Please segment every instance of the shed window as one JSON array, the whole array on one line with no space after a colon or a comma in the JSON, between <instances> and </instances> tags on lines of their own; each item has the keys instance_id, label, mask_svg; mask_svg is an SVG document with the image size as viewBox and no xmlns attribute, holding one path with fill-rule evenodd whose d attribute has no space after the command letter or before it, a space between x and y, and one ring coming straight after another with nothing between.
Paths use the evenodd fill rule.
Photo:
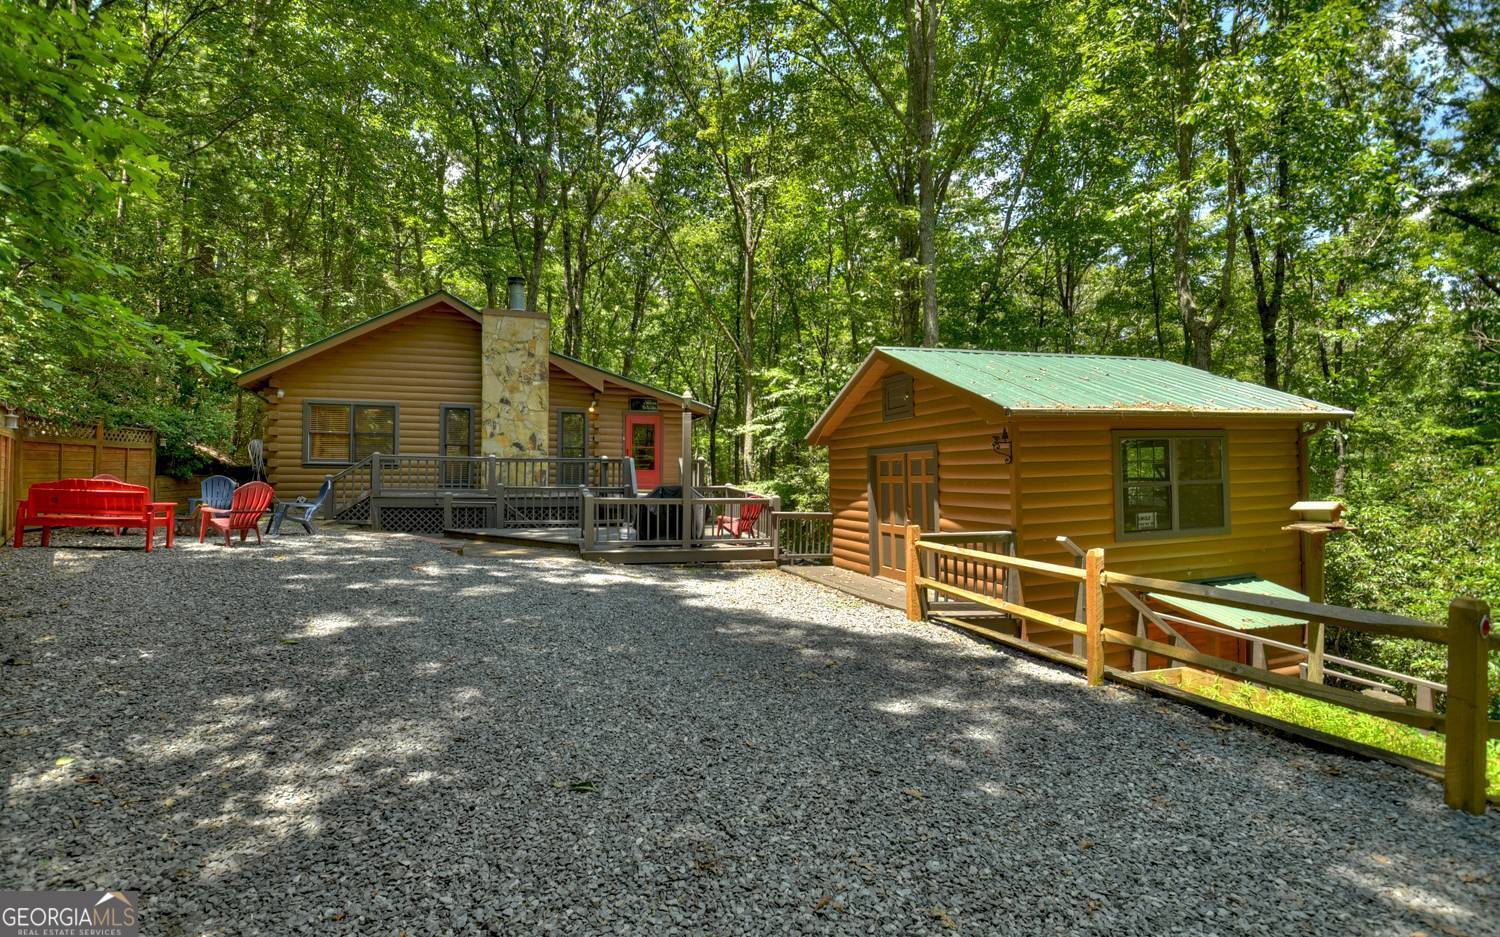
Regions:
<instances>
[{"instance_id":1,"label":"shed window","mask_svg":"<svg viewBox=\"0 0 1500 937\"><path fill-rule=\"evenodd\" d=\"M304 415L304 460L309 463L347 464L359 461L376 452L395 453L397 436L397 406L389 403L358 403L308 402Z\"/></svg>"},{"instance_id":2,"label":"shed window","mask_svg":"<svg viewBox=\"0 0 1500 937\"><path fill-rule=\"evenodd\" d=\"M910 374L901 373L887 376L882 383L883 403L883 419L887 421L910 418L914 415L913 400L913 381Z\"/></svg>"},{"instance_id":3,"label":"shed window","mask_svg":"<svg viewBox=\"0 0 1500 937\"><path fill-rule=\"evenodd\" d=\"M1117 534L1122 538L1225 532L1228 528L1226 437L1223 433L1116 433Z\"/></svg>"}]
</instances>

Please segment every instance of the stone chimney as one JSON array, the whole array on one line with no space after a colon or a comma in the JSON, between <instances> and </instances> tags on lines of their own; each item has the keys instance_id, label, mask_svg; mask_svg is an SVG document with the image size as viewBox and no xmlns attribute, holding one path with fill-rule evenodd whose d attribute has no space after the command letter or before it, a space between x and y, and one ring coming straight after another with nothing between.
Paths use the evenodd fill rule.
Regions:
<instances>
[{"instance_id":1,"label":"stone chimney","mask_svg":"<svg viewBox=\"0 0 1500 937\"><path fill-rule=\"evenodd\" d=\"M481 360L481 453L505 457L540 457L548 455L550 323L545 313L526 309L524 280L513 276L507 281L508 309L485 308L482 315Z\"/></svg>"}]
</instances>

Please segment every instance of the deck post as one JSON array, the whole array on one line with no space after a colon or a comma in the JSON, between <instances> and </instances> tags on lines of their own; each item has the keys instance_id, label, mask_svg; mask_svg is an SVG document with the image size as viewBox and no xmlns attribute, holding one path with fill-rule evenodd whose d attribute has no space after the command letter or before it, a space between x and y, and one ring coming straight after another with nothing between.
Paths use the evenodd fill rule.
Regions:
<instances>
[{"instance_id":1,"label":"deck post","mask_svg":"<svg viewBox=\"0 0 1500 937\"><path fill-rule=\"evenodd\" d=\"M325 516L330 519L336 518L338 513L337 485L333 483L333 474L325 474L324 481L329 485L328 494L329 507Z\"/></svg>"},{"instance_id":2,"label":"deck post","mask_svg":"<svg viewBox=\"0 0 1500 937\"><path fill-rule=\"evenodd\" d=\"M766 524L768 528L768 536L772 551L772 563L778 563L779 545L779 525L778 515L783 507L780 496L773 495L770 499L769 510L761 512L760 523Z\"/></svg>"},{"instance_id":3,"label":"deck post","mask_svg":"<svg viewBox=\"0 0 1500 937\"><path fill-rule=\"evenodd\" d=\"M691 549L694 539L702 532L694 530L696 517L694 508L696 493L691 475L692 449L693 415L689 405L692 399L691 390L686 390L683 395L684 403L681 412L681 450L679 480L683 492L682 515L682 545L684 549Z\"/></svg>"},{"instance_id":4,"label":"deck post","mask_svg":"<svg viewBox=\"0 0 1500 937\"><path fill-rule=\"evenodd\" d=\"M382 493L382 479L381 456L380 452L373 452L370 458L371 462L371 496L372 498Z\"/></svg>"},{"instance_id":5,"label":"deck post","mask_svg":"<svg viewBox=\"0 0 1500 937\"><path fill-rule=\"evenodd\" d=\"M1489 605L1479 600L1461 597L1453 600L1449 607L1446 735L1444 774L1445 800L1449 807L1482 816L1486 809L1486 749L1489 694L1487 681L1488 643L1485 635L1490 619Z\"/></svg>"},{"instance_id":6,"label":"deck post","mask_svg":"<svg viewBox=\"0 0 1500 937\"><path fill-rule=\"evenodd\" d=\"M918 583L920 572L920 556L917 544L921 536L921 528L914 523L906 526L905 539L906 616L909 621L922 621L922 615L920 589Z\"/></svg>"},{"instance_id":7,"label":"deck post","mask_svg":"<svg viewBox=\"0 0 1500 937\"><path fill-rule=\"evenodd\" d=\"M453 520L453 496L451 492L444 491L439 496L439 500L441 512L441 522L444 530L452 529L454 525Z\"/></svg>"},{"instance_id":8,"label":"deck post","mask_svg":"<svg viewBox=\"0 0 1500 937\"><path fill-rule=\"evenodd\" d=\"M596 533L594 513L594 506L595 498L590 489L583 485L580 490L580 550L584 553L592 552L595 548L596 542Z\"/></svg>"},{"instance_id":9,"label":"deck post","mask_svg":"<svg viewBox=\"0 0 1500 937\"><path fill-rule=\"evenodd\" d=\"M1104 667L1104 588L1103 584L1104 552L1100 547L1087 550L1085 561L1086 670L1088 686L1098 686L1103 683Z\"/></svg>"}]
</instances>

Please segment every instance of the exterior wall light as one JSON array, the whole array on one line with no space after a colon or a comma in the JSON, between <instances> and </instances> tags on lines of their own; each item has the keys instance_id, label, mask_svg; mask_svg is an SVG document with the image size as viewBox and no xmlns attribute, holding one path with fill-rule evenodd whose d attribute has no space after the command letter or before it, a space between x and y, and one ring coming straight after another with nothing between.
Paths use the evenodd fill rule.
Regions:
<instances>
[{"instance_id":1,"label":"exterior wall light","mask_svg":"<svg viewBox=\"0 0 1500 937\"><path fill-rule=\"evenodd\" d=\"M992 436L992 449L1000 456L1002 464L1011 464L1013 457L1013 449L1012 442L1007 429L1002 428L1001 432Z\"/></svg>"}]
</instances>

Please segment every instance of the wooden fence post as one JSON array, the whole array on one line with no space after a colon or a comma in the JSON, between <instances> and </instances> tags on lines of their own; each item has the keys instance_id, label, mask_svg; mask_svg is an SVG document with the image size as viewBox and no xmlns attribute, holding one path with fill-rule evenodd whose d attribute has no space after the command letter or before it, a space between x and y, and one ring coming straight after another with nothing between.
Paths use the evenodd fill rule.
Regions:
<instances>
[{"instance_id":1,"label":"wooden fence post","mask_svg":"<svg viewBox=\"0 0 1500 937\"><path fill-rule=\"evenodd\" d=\"M1325 552L1328 530L1302 532L1302 585L1310 600L1320 604L1325 602ZM1307 667L1306 679L1320 684L1324 682L1324 662L1325 626L1321 621L1309 620L1306 625Z\"/></svg>"},{"instance_id":2,"label":"wooden fence post","mask_svg":"<svg viewBox=\"0 0 1500 937\"><path fill-rule=\"evenodd\" d=\"M1091 686L1102 685L1104 672L1104 644L1102 631L1104 626L1104 588L1102 575L1104 568L1104 551L1099 547L1087 551L1085 558L1085 583L1086 665L1087 683Z\"/></svg>"},{"instance_id":3,"label":"wooden fence post","mask_svg":"<svg viewBox=\"0 0 1500 937\"><path fill-rule=\"evenodd\" d=\"M1444 774L1445 800L1448 806L1482 816L1486 808L1486 749L1489 695L1487 677L1488 643L1482 630L1483 623L1489 622L1489 605L1479 600L1461 597L1453 600L1449 606L1446 740Z\"/></svg>"},{"instance_id":4,"label":"wooden fence post","mask_svg":"<svg viewBox=\"0 0 1500 937\"><path fill-rule=\"evenodd\" d=\"M906 598L906 615L909 621L921 621L922 615L918 579L920 575L920 555L916 545L921 535L920 526L910 523L906 528L904 542L905 550Z\"/></svg>"}]
</instances>

